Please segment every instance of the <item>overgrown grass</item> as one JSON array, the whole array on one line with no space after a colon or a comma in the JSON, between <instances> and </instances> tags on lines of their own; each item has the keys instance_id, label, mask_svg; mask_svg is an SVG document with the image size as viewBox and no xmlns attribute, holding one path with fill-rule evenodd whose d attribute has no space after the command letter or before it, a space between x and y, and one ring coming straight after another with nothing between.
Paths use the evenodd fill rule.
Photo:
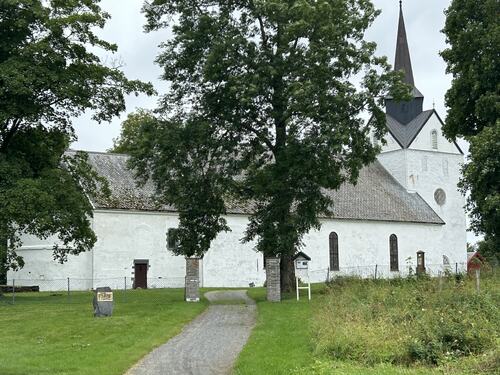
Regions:
<instances>
[{"instance_id":1,"label":"overgrown grass","mask_svg":"<svg viewBox=\"0 0 500 375\"><path fill-rule=\"evenodd\" d=\"M8 295L0 303L0 375L120 375L155 347L159 346L178 333L182 327L205 309L207 302L195 303L183 303L184 289L130 290L125 297L123 292L115 292L115 308L112 318L93 318L92 293L72 293L70 304L64 294L56 293L52 296L48 293L17 294L15 306L4 303L10 299Z\"/></svg>"},{"instance_id":2,"label":"overgrown grass","mask_svg":"<svg viewBox=\"0 0 500 375\"><path fill-rule=\"evenodd\" d=\"M328 287L315 286L312 301L303 300L296 302L291 294L282 303L274 304L265 301L265 289L254 289L249 291L250 296L257 299L259 314L258 322L247 345L241 353L235 368L235 374L330 375L365 375L492 374L500 373L499 337L500 321L498 310L500 299L500 284L498 275L482 279L481 294L476 294L473 280L463 279L457 284L454 278L445 279L441 287L437 279L422 279L382 281L351 279L340 279Z\"/></svg>"},{"instance_id":3,"label":"overgrown grass","mask_svg":"<svg viewBox=\"0 0 500 375\"><path fill-rule=\"evenodd\" d=\"M388 363L404 365L422 364L427 365L441 365L462 357L484 354L495 347L500 333L500 317L498 309L500 299L498 278L490 277L483 279L483 290L479 295L474 289L474 282L466 278L457 282L454 277L448 277L441 288L437 279L400 279L388 281L381 281L353 279L336 281L332 284L325 304L316 314L314 327L317 352L327 355L334 359L354 361L364 364Z\"/></svg>"}]
</instances>

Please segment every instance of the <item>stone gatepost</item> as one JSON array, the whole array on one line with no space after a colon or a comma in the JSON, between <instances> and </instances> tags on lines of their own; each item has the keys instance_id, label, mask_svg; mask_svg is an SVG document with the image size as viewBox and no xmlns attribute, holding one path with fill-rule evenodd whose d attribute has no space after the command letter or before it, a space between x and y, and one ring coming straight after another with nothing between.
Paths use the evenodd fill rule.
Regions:
<instances>
[{"instance_id":1,"label":"stone gatepost","mask_svg":"<svg viewBox=\"0 0 500 375\"><path fill-rule=\"evenodd\" d=\"M200 258L186 258L186 267L185 290L185 300L188 302L199 302L200 298L199 293L199 264Z\"/></svg>"},{"instance_id":2,"label":"stone gatepost","mask_svg":"<svg viewBox=\"0 0 500 375\"><path fill-rule=\"evenodd\" d=\"M280 257L266 257L266 272L267 294L267 300L271 302L280 302L281 300L280 270Z\"/></svg>"}]
</instances>

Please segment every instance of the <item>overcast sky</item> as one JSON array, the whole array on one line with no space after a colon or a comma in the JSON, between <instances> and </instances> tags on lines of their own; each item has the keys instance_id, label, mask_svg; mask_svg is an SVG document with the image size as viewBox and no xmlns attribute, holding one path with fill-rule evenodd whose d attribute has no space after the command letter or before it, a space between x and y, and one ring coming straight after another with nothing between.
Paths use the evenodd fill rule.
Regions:
<instances>
[{"instance_id":1,"label":"overcast sky","mask_svg":"<svg viewBox=\"0 0 500 375\"><path fill-rule=\"evenodd\" d=\"M416 85L425 96L424 108L428 109L432 108L433 102L441 117L445 118L444 96L450 85L450 76L445 74L445 64L438 53L445 48L445 37L440 31L444 24L444 9L449 6L450 0L405 0L403 4L404 13ZM158 44L170 37L166 31L147 34L143 32L144 18L140 11L143 4L143 0L102 0L102 6L112 17L100 34L106 40L116 43L119 47L116 56L124 63L124 71L129 78L152 82L160 94L165 91L167 85L159 79L161 69L153 63L158 53ZM121 122L125 119L127 114L139 107L155 109L158 98L143 96L129 96L127 100L127 111L110 123L97 124L91 120L89 113L75 120L75 126L78 139L71 147L89 151L104 151L112 146L112 139L119 135ZM377 54L388 56L392 65L394 59L399 6L397 0L374 0L375 6L383 11L367 33L367 39L376 42L378 46Z\"/></svg>"}]
</instances>

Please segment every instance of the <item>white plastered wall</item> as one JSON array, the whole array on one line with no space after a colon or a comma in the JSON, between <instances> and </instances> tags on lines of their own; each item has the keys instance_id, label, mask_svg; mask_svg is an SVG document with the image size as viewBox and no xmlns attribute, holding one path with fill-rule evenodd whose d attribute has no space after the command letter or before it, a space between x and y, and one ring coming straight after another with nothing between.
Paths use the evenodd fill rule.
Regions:
<instances>
[{"instance_id":1,"label":"white plastered wall","mask_svg":"<svg viewBox=\"0 0 500 375\"><path fill-rule=\"evenodd\" d=\"M72 289L88 289L99 286L108 285L115 289L122 288L125 275L129 281L133 276L134 259L143 259L149 261L148 286L154 288L183 286L185 271L185 261L183 257L172 255L166 248L166 228L178 226L176 214L118 211L96 211L94 218L94 229L99 239L93 251L76 257L72 256L67 264L59 265L51 259L51 252L47 250L37 250L21 249L19 253L25 257L26 267L18 273L9 272L9 278L28 278L25 284L41 286L42 290L58 290L52 286L39 282L38 270L43 270L45 279L71 279ZM465 261L456 251L454 243L441 240L449 238L443 234L444 226L429 224L324 219L322 229L312 231L305 236L303 249L312 259L310 267L311 282L321 282L327 278L329 265L329 233L335 231L339 237L340 274L351 274L370 277L374 275L376 264L378 268L378 276L390 277L400 274L389 271L389 235L397 234L399 242L399 264L401 273L406 275L409 265L415 266L416 250L426 251L426 263L433 266L430 272L439 271L434 268L442 263L442 256L447 255L452 263ZM254 251L253 244L244 244L240 242L249 219L240 215L231 215L226 218L233 231L220 234L214 241L211 248L202 261L200 280L204 287L248 287L251 282L262 286L265 280L261 254ZM87 283L73 279L88 279ZM57 289L65 290L64 283Z\"/></svg>"},{"instance_id":2,"label":"white plastered wall","mask_svg":"<svg viewBox=\"0 0 500 375\"><path fill-rule=\"evenodd\" d=\"M39 285L41 290L66 290L68 287L68 277L72 278L70 287L74 289L83 290L90 289L92 286L91 282L92 276L92 252L87 252L83 253L78 256L69 255L67 263L61 264L53 259L53 245L60 242L56 237L52 237L45 239L40 239L34 236L28 235L22 235L23 246L16 250L17 254L23 257L25 265L22 269L16 272L9 271L7 275L8 284L11 285L14 278L16 285ZM33 280L38 281L34 284Z\"/></svg>"},{"instance_id":3,"label":"white plastered wall","mask_svg":"<svg viewBox=\"0 0 500 375\"><path fill-rule=\"evenodd\" d=\"M466 218L464 209L465 199L459 191L457 185L461 175L461 169L464 159L456 145L445 138L442 133L442 125L437 115L433 114L408 149L384 152L378 156L379 162L410 192L417 192L442 219L446 223L442 230L433 240L437 243L452 249L455 254L454 258L458 263L466 262ZM437 189L443 189L446 195L446 202L440 206L435 200L434 195ZM432 148L431 134L434 129L437 133L437 150Z\"/></svg>"},{"instance_id":4,"label":"white plastered wall","mask_svg":"<svg viewBox=\"0 0 500 375\"><path fill-rule=\"evenodd\" d=\"M382 145L382 152L392 151L397 150L401 150L401 146L399 144L390 133L387 133L384 137L386 144L384 145Z\"/></svg>"},{"instance_id":5,"label":"white plastered wall","mask_svg":"<svg viewBox=\"0 0 500 375\"><path fill-rule=\"evenodd\" d=\"M429 272L434 275L443 270L443 255L448 256L451 264L460 263L459 267L463 268L465 259L456 251L453 243L439 241L445 230L443 225L416 223L386 222L347 220L323 220L321 230L312 231L304 238L305 246L303 251L312 258L310 270L311 280L324 282L329 263L329 233L337 232L339 244L339 258L340 274L349 274L369 277L373 277L377 265L377 276L384 277L391 277L407 274L410 266L415 270L416 264L416 253L420 250L424 251ZM394 233L398 238L399 272L390 272L389 236Z\"/></svg>"}]
</instances>

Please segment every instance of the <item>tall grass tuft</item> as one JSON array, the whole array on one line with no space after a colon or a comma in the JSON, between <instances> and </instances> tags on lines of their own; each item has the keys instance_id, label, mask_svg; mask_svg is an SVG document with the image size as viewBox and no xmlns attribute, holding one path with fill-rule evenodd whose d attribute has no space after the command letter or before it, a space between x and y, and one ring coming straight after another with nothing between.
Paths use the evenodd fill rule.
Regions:
<instances>
[{"instance_id":1,"label":"tall grass tuft","mask_svg":"<svg viewBox=\"0 0 500 375\"><path fill-rule=\"evenodd\" d=\"M482 279L481 293L476 293L473 279L448 276L439 286L439 281L428 277L386 280L365 280L353 278L338 278L330 284L325 304L318 311L313 323L315 334L314 341L317 354L325 354L336 360L354 361L368 365L387 363L402 365L418 364L423 365L438 365L457 358L485 353L498 352L498 345L500 334L500 315L498 311L500 299L500 281L498 275L491 275Z\"/></svg>"}]
</instances>

